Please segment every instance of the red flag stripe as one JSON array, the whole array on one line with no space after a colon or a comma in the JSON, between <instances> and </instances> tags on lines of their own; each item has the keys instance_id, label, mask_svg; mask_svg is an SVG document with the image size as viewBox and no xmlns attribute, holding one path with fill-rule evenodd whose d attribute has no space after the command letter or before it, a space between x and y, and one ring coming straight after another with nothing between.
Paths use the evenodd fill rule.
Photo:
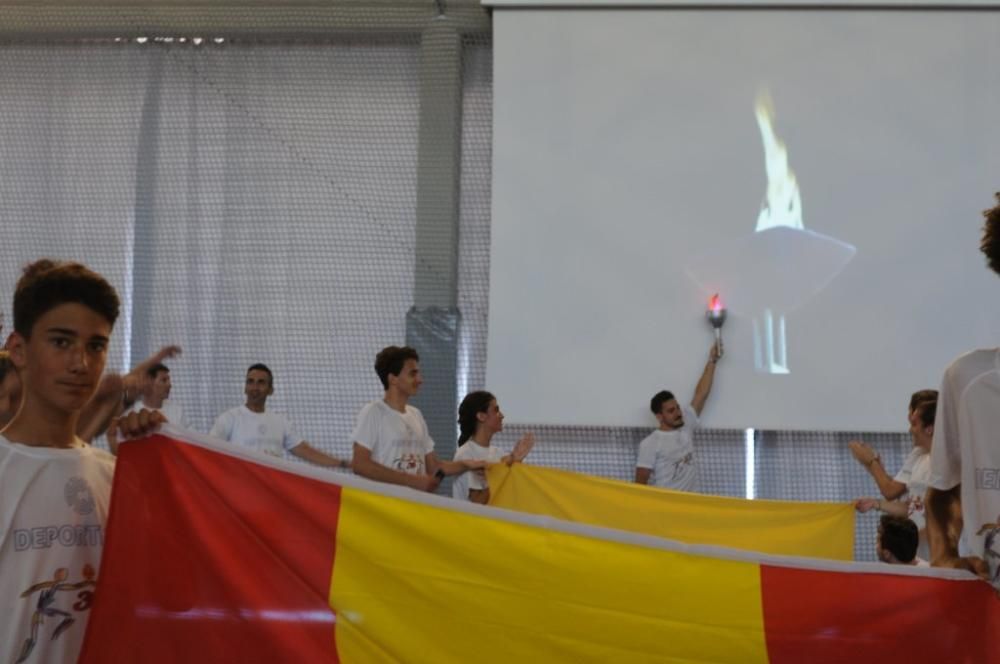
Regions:
<instances>
[{"instance_id":1,"label":"red flag stripe","mask_svg":"<svg viewBox=\"0 0 1000 664\"><path fill-rule=\"evenodd\" d=\"M766 639L771 664L826 663L872 664L935 662L982 664L1000 661L1000 603L988 584L977 581L959 581L932 577L871 573L848 573L761 565L761 579Z\"/></svg>"},{"instance_id":2,"label":"red flag stripe","mask_svg":"<svg viewBox=\"0 0 1000 664\"><path fill-rule=\"evenodd\" d=\"M121 446L97 594L80 662L142 661L149 664L204 661L225 653L226 661L253 662L300 661L337 661L333 615L328 599L334 557L341 487L252 463L234 463L225 455L191 445L179 445L160 435L146 441ZM156 650L143 649L143 643L158 643Z\"/></svg>"}]
</instances>

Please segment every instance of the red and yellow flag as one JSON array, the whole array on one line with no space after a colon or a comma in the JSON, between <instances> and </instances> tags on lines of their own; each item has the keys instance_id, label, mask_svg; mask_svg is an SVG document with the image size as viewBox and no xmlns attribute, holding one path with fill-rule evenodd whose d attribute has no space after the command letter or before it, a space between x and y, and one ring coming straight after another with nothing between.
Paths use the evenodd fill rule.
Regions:
<instances>
[{"instance_id":1,"label":"red and yellow flag","mask_svg":"<svg viewBox=\"0 0 1000 664\"><path fill-rule=\"evenodd\" d=\"M850 503L750 500L682 492L574 473L558 469L521 464L496 464L489 469L490 505L540 515L656 536L693 544L708 544L765 553L852 561L854 553L855 511Z\"/></svg>"},{"instance_id":2,"label":"red and yellow flag","mask_svg":"<svg viewBox=\"0 0 1000 664\"><path fill-rule=\"evenodd\" d=\"M165 434L121 446L102 565L81 662L510 662L866 662L905 661L1000 662L1000 602L988 585L961 573L774 557L686 545L649 536L472 505L263 458L201 438L185 442L170 428Z\"/></svg>"}]
</instances>

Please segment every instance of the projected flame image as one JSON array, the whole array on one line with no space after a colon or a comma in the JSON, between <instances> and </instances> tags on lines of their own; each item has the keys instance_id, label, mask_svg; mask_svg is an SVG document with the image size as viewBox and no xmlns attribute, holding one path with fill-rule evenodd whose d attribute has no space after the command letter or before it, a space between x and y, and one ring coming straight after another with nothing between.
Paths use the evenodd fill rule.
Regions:
<instances>
[{"instance_id":1,"label":"projected flame image","mask_svg":"<svg viewBox=\"0 0 1000 664\"><path fill-rule=\"evenodd\" d=\"M794 173L790 168L788 150L775 131L773 102L767 93L761 93L756 100L756 117L764 148L767 187L754 233L695 258L686 268L687 274L706 291L723 290L728 294L729 308L734 315L752 317L754 366L757 372L771 374L788 374L791 370L788 359L786 316L817 294L844 269L856 253L856 247L842 241L805 228L800 190Z\"/></svg>"}]
</instances>

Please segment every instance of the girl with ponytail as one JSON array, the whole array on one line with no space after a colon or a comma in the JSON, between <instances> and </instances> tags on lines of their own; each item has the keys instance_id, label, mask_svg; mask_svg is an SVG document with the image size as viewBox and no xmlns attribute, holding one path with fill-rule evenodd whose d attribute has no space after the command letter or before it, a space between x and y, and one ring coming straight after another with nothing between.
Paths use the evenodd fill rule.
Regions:
<instances>
[{"instance_id":1,"label":"girl with ponytail","mask_svg":"<svg viewBox=\"0 0 1000 664\"><path fill-rule=\"evenodd\" d=\"M468 394L460 404L458 421L460 432L455 461L478 459L485 460L489 463L506 463L510 465L523 460L534 446L534 436L530 432L519 440L510 454L503 455L497 447L491 445L492 437L503 429L504 416L500 410L496 399L491 393L484 391L476 391ZM460 500L467 500L486 505L489 500L489 490L484 470L464 472L456 478L452 486L453 497Z\"/></svg>"}]
</instances>

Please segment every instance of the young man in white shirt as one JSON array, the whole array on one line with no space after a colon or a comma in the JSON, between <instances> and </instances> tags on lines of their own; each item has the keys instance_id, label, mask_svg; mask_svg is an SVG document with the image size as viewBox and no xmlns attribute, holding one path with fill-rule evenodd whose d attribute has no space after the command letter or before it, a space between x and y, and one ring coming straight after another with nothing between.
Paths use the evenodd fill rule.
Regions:
<instances>
[{"instance_id":1,"label":"young man in white shirt","mask_svg":"<svg viewBox=\"0 0 1000 664\"><path fill-rule=\"evenodd\" d=\"M21 382L21 406L0 434L0 617L0 662L76 662L80 650L97 580L115 465L112 455L87 445L76 433L80 415L101 382L111 332L119 312L119 298L106 279L79 264L40 260L26 267L14 294L14 331L6 344Z\"/></svg>"},{"instance_id":2,"label":"young man in white shirt","mask_svg":"<svg viewBox=\"0 0 1000 664\"><path fill-rule=\"evenodd\" d=\"M919 390L911 395L908 412L909 430L913 445L900 470L895 476L889 476L882 464L881 456L868 444L859 440L852 440L849 444L849 449L856 460L865 467L876 483L882 496L888 500L895 500L907 493L909 481L915 471L929 478L929 454L933 432L934 412L921 411L922 404L932 401L936 405L938 394L937 390ZM918 497L923 501L923 492Z\"/></svg>"},{"instance_id":3,"label":"young man in white shirt","mask_svg":"<svg viewBox=\"0 0 1000 664\"><path fill-rule=\"evenodd\" d=\"M296 434L287 416L266 409L267 398L273 393L273 374L265 364L254 364L248 369L245 382L246 403L223 413L215 420L210 436L234 443L281 458L285 450L298 457L320 466L339 468L350 468L348 462L318 450Z\"/></svg>"},{"instance_id":4,"label":"young man in white shirt","mask_svg":"<svg viewBox=\"0 0 1000 664\"><path fill-rule=\"evenodd\" d=\"M925 526L925 507L924 502L930 479L930 453L935 424L937 405L937 390L924 390L914 394L909 414L910 432L913 442L913 447L903 466L894 478L889 477L882 466L878 453L868 445L859 441L853 441L849 444L852 453L859 462L866 467L876 482L885 500L872 497L861 498L855 501L856 510L863 513L873 509L899 517L909 518L915 523L919 531L919 542L918 555L926 559L930 556Z\"/></svg>"},{"instance_id":5,"label":"young man in white shirt","mask_svg":"<svg viewBox=\"0 0 1000 664\"><path fill-rule=\"evenodd\" d=\"M688 492L699 491L699 482L695 450L693 444L693 432L699 425L699 417L711 391L716 364L721 356L721 349L714 343L711 348L709 358L698 382L690 406L681 407L671 392L662 390L651 399L650 407L660 426L640 443L636 465L635 483L652 484L659 487Z\"/></svg>"},{"instance_id":6,"label":"young man in white shirt","mask_svg":"<svg viewBox=\"0 0 1000 664\"><path fill-rule=\"evenodd\" d=\"M384 388L384 396L365 405L360 412L353 435L353 466L355 473L373 480L406 486L421 491L433 492L446 475L458 475L466 470L486 467L484 460L442 461L438 459L424 419L419 410L408 403L417 393L422 383L418 355L414 348L390 346L377 353L375 364L375 370Z\"/></svg>"},{"instance_id":7,"label":"young man in white shirt","mask_svg":"<svg viewBox=\"0 0 1000 664\"><path fill-rule=\"evenodd\" d=\"M144 409L161 412L170 423L189 429L189 425L180 406L168 399L172 389L170 369L162 363L158 362L149 368L146 373L148 379L142 390L140 397L127 409L126 413Z\"/></svg>"},{"instance_id":8,"label":"young man in white shirt","mask_svg":"<svg viewBox=\"0 0 1000 664\"><path fill-rule=\"evenodd\" d=\"M966 568L986 578L1000 591L1000 349L994 348L969 352L959 357L946 369L939 393L939 403L931 455L931 474L926 507L927 530L933 565ZM1000 193L997 193L998 205L984 213L986 219L981 247L990 268L1000 275ZM958 500L964 537L972 555L960 557L954 532L956 517L953 503Z\"/></svg>"}]
</instances>

